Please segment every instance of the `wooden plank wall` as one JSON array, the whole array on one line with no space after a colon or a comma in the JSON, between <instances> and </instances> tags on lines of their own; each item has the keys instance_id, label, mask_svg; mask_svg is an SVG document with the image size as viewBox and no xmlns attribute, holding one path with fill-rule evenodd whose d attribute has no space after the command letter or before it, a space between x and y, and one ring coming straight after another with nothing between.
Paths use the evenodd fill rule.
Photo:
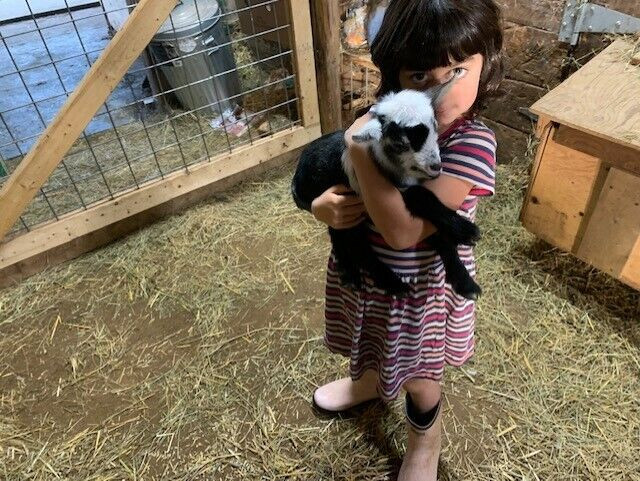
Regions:
<instances>
[{"instance_id":1,"label":"wooden plank wall","mask_svg":"<svg viewBox=\"0 0 640 481\"><path fill-rule=\"evenodd\" d=\"M502 6L505 23L505 49L508 57L505 81L503 85L506 95L500 102L493 103L485 112L487 123L497 132L499 143L499 160L505 161L523 153L527 145L527 137L532 130L531 122L517 111L519 107L527 108L551 89L560 83L563 64L567 56L568 44L557 42L557 36L565 3L565 0L495 0ZM610 43L605 36L597 34L584 35L574 55L582 65ZM608 7L630 15L640 16L640 0L590 0L594 3Z\"/></svg>"}]
</instances>

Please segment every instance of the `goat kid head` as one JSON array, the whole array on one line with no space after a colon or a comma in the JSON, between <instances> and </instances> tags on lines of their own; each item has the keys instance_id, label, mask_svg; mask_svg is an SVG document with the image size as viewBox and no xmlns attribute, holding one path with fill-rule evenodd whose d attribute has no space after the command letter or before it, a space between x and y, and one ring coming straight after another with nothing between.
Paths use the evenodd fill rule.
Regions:
<instances>
[{"instance_id":1,"label":"goat kid head","mask_svg":"<svg viewBox=\"0 0 640 481\"><path fill-rule=\"evenodd\" d=\"M414 179L419 182L437 177L441 170L441 162L438 141L437 123L435 113L437 107L452 85L455 78L445 83L431 88L425 91L407 90L385 94L370 110L373 118L364 125L362 129L352 137L355 142L368 144L372 147L377 160L385 168L403 179Z\"/></svg>"}]
</instances>

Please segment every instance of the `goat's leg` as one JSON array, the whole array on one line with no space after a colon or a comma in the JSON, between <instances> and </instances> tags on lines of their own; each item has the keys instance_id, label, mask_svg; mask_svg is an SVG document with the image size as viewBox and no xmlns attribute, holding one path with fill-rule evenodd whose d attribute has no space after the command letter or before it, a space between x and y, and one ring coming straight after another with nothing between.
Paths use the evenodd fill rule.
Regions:
<instances>
[{"instance_id":1,"label":"goat's leg","mask_svg":"<svg viewBox=\"0 0 640 481\"><path fill-rule=\"evenodd\" d=\"M343 284L357 288L361 288L361 274L360 270L362 263L358 242L359 236L357 231L359 226L349 229L337 229L329 228L329 233L333 247L339 274Z\"/></svg>"},{"instance_id":2,"label":"goat's leg","mask_svg":"<svg viewBox=\"0 0 640 481\"><path fill-rule=\"evenodd\" d=\"M456 293L468 299L476 300L482 292L480 287L471 276L460 258L457 251L457 247L449 242L437 233L429 237L427 240L440 256L443 262L446 273L446 278Z\"/></svg>"},{"instance_id":3,"label":"goat's leg","mask_svg":"<svg viewBox=\"0 0 640 481\"><path fill-rule=\"evenodd\" d=\"M368 240L363 247L364 262L363 267L371 276L374 282L375 286L384 290L389 294L403 294L409 291L408 285L404 283L388 265L381 261L372 248Z\"/></svg>"},{"instance_id":4,"label":"goat's leg","mask_svg":"<svg viewBox=\"0 0 640 481\"><path fill-rule=\"evenodd\" d=\"M398 294L406 292L408 288L387 265L379 259L373 250L367 236L367 228L363 223L350 229L329 229L342 282L347 285L361 288L361 269L367 271L371 276L375 285L391 294Z\"/></svg>"},{"instance_id":5,"label":"goat's leg","mask_svg":"<svg viewBox=\"0 0 640 481\"><path fill-rule=\"evenodd\" d=\"M381 261L373 249L368 239L368 229L364 223L362 223L352 229L352 236L350 244L354 247L357 262L372 278L375 286L384 290L389 294L401 294L408 292L408 286L404 283L399 278L388 265Z\"/></svg>"},{"instance_id":6,"label":"goat's leg","mask_svg":"<svg viewBox=\"0 0 640 481\"><path fill-rule=\"evenodd\" d=\"M449 208L442 203L434 193L422 186L411 186L402 193L405 205L409 211L413 216L429 220L437 228L440 233L454 244L473 245L480 237L480 233L478 227L472 222L459 215L455 210Z\"/></svg>"}]
</instances>

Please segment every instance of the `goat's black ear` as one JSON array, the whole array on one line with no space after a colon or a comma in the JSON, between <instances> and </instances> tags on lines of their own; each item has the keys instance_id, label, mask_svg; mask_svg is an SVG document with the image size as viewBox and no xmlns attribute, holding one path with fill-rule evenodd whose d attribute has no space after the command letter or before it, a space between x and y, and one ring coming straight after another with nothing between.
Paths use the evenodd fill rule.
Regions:
<instances>
[{"instance_id":1,"label":"goat's black ear","mask_svg":"<svg viewBox=\"0 0 640 481\"><path fill-rule=\"evenodd\" d=\"M408 138L413 151L417 152L422 148L430 132L429 127L423 124L418 125L413 127L409 127L405 128L405 132Z\"/></svg>"}]
</instances>

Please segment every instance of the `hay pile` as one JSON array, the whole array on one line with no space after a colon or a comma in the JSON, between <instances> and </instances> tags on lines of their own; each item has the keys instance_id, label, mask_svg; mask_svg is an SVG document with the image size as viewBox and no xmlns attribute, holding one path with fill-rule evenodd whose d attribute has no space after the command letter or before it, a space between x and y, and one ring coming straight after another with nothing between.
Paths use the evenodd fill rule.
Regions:
<instances>
[{"instance_id":1,"label":"hay pile","mask_svg":"<svg viewBox=\"0 0 640 481\"><path fill-rule=\"evenodd\" d=\"M260 182L252 182L91 254L37 276L0 295L0 477L9 480L44 479L185 479L194 480L323 479L392 480L404 450L405 436L400 402L383 409L374 407L358 419L329 421L313 417L308 404L314 387L347 372L347 361L329 354L322 344L323 271L329 244L324 228L293 206L288 190L291 171L285 169ZM527 179L528 160L498 167L499 195L481 206L479 222L485 234L477 250L480 281L486 293L478 306L477 355L465 368L447 370L444 409L445 435L440 473L440 480L640 480L640 294L539 242L522 229L517 218Z\"/></svg>"}]
</instances>

